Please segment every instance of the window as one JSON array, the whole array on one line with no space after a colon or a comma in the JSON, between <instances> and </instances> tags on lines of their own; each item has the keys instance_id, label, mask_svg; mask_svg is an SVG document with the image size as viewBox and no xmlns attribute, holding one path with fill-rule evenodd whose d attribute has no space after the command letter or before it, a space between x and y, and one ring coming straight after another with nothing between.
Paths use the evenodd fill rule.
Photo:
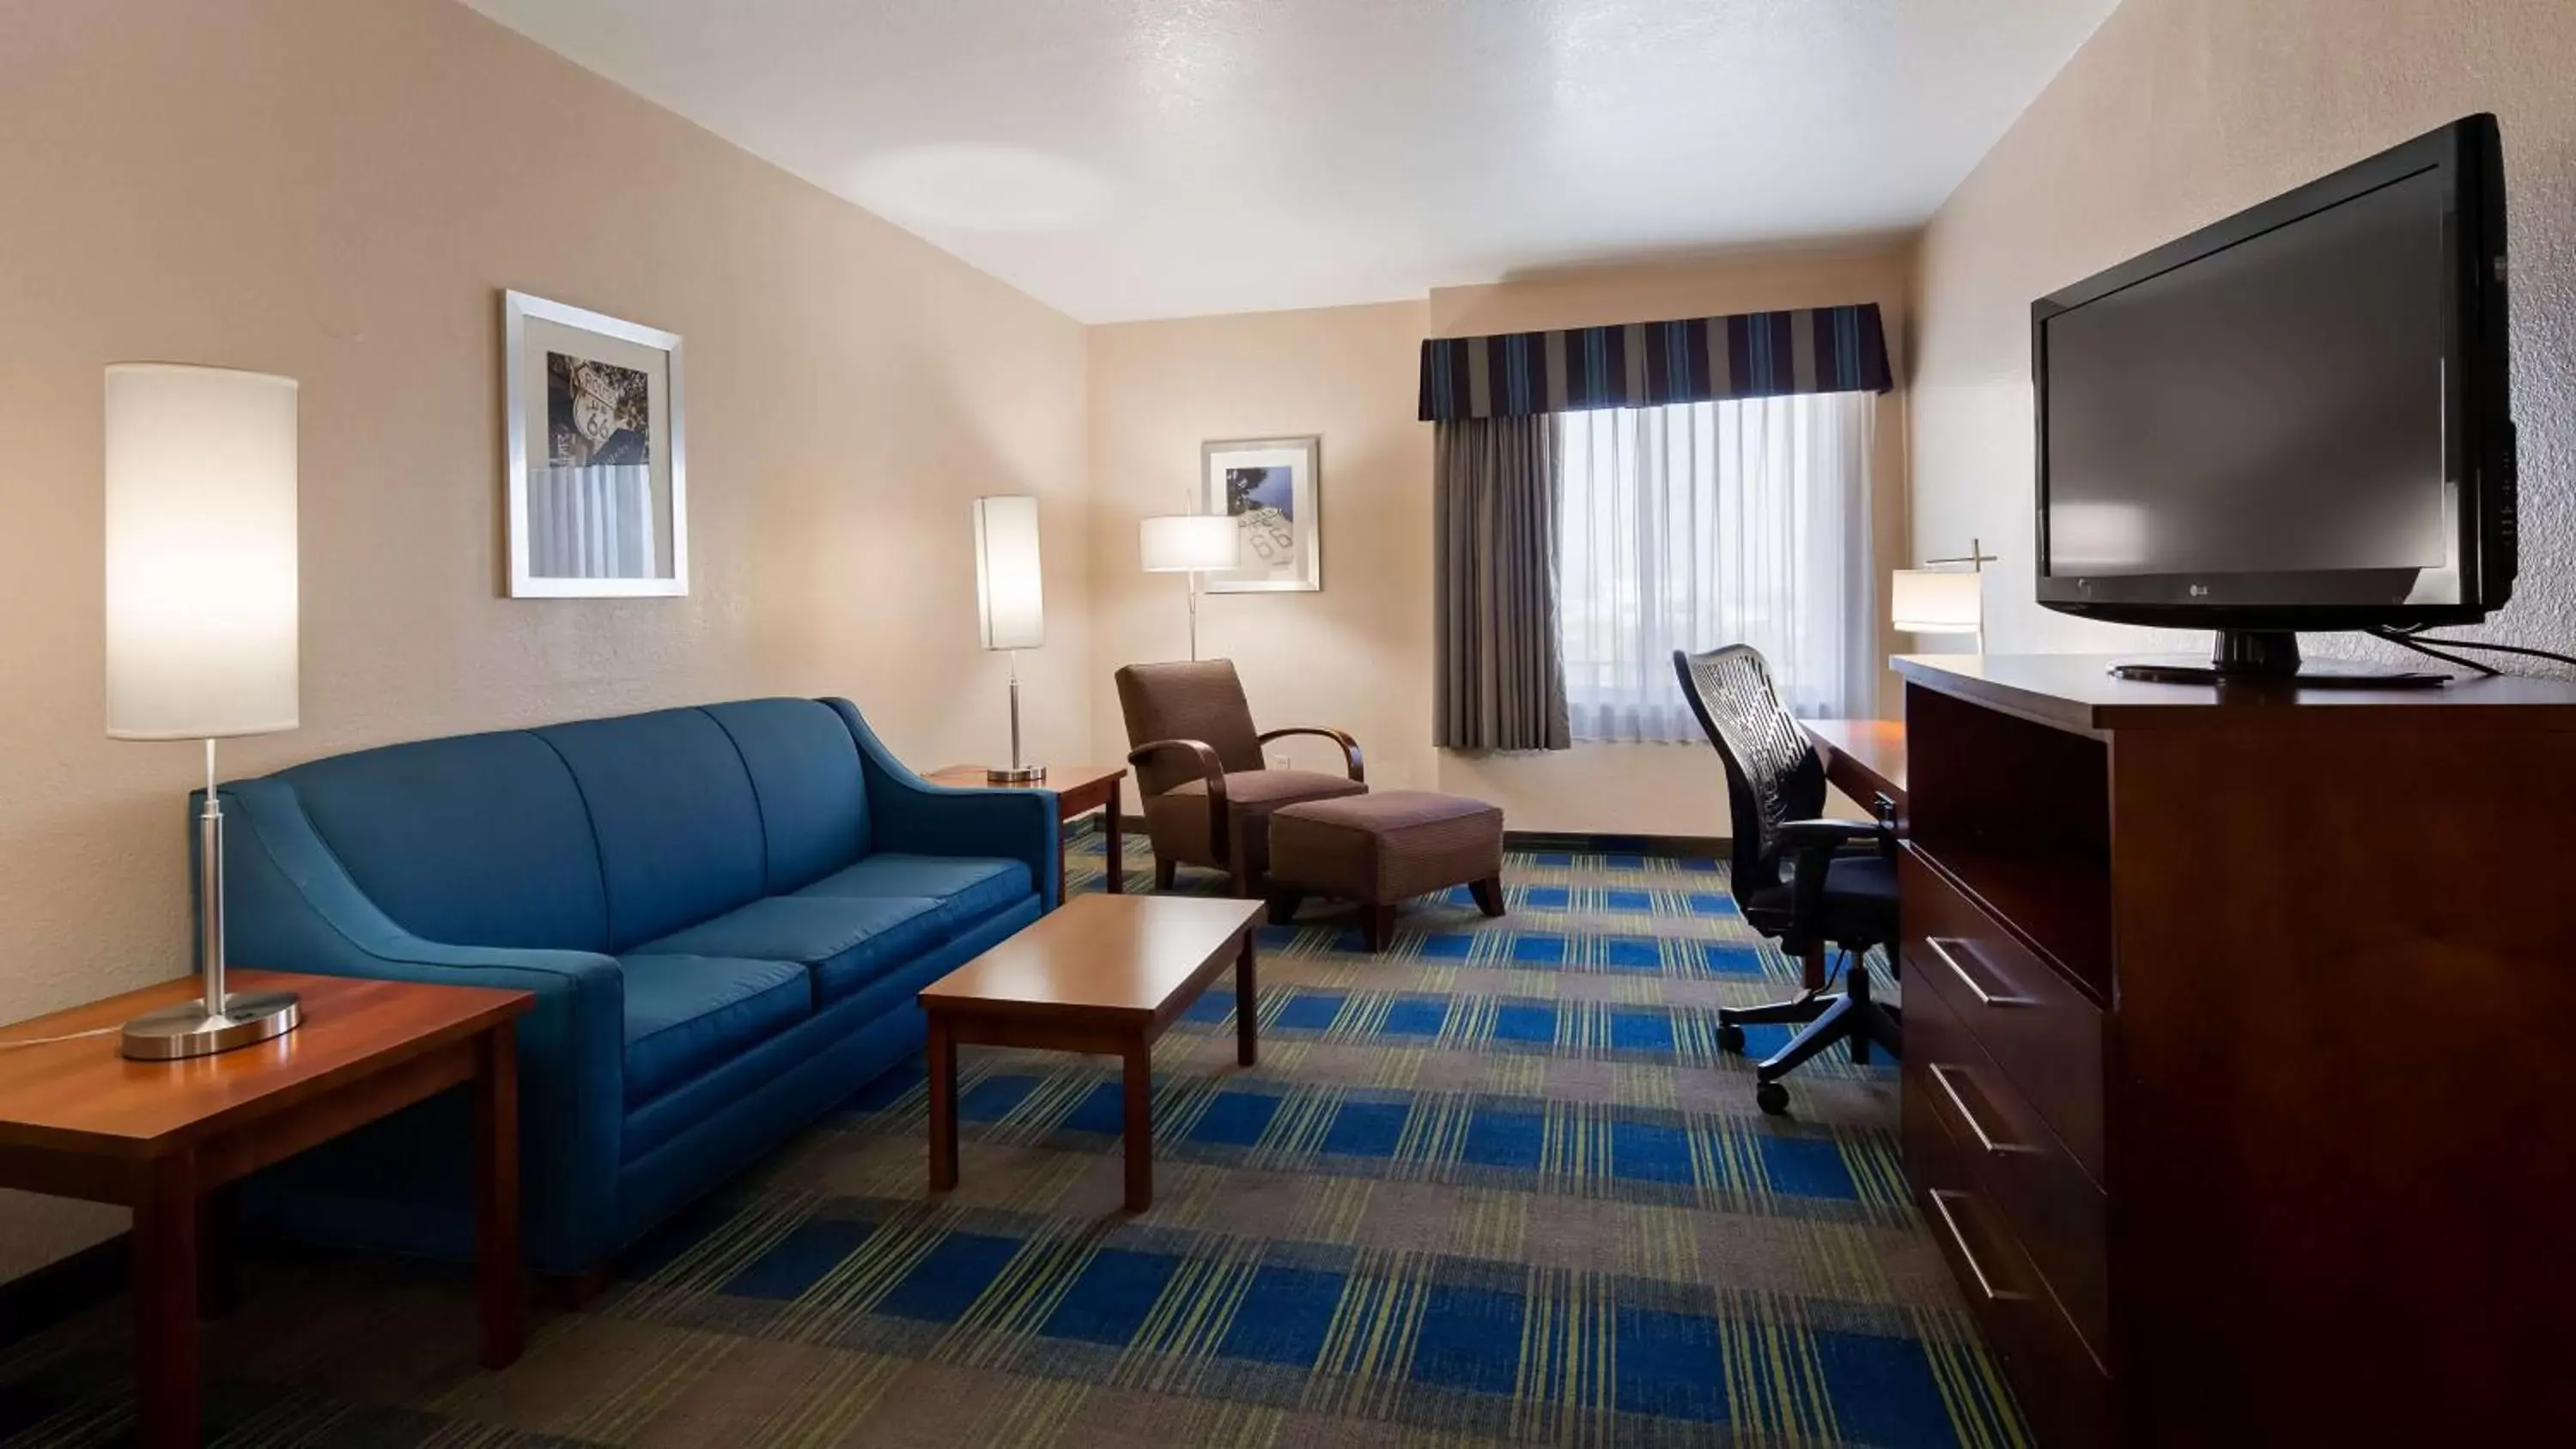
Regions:
<instances>
[{"instance_id":1,"label":"window","mask_svg":"<svg viewBox=\"0 0 2576 1449\"><path fill-rule=\"evenodd\" d=\"M1702 737L1676 682L1671 655L1743 641L1764 652L1794 713L1806 716L1868 715L1878 673L1871 607L1869 476L1877 398L1870 393L1840 393L1569 413L1560 417L1559 633L1573 738L1594 741L1695 741Z\"/></svg>"}]
</instances>

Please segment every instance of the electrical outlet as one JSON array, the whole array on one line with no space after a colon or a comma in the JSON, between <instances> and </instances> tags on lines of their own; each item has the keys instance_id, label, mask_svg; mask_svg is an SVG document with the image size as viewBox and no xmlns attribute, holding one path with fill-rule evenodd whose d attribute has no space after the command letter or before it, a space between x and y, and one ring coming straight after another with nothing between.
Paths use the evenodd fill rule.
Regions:
<instances>
[{"instance_id":1,"label":"electrical outlet","mask_svg":"<svg viewBox=\"0 0 2576 1449\"><path fill-rule=\"evenodd\" d=\"M1285 752L1270 754L1269 763L1270 768L1277 770L1286 770L1290 768L1290 758Z\"/></svg>"}]
</instances>

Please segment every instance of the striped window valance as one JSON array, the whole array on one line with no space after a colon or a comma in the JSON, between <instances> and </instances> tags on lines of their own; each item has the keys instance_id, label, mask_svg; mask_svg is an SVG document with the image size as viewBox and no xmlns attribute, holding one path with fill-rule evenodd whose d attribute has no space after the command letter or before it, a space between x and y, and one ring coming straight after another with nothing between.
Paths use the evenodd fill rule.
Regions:
<instances>
[{"instance_id":1,"label":"striped window valance","mask_svg":"<svg viewBox=\"0 0 2576 1449\"><path fill-rule=\"evenodd\" d=\"M1480 337L1428 339L1423 343L1419 417L1426 422L1814 393L1890 390L1893 382L1878 304L1865 304Z\"/></svg>"}]
</instances>

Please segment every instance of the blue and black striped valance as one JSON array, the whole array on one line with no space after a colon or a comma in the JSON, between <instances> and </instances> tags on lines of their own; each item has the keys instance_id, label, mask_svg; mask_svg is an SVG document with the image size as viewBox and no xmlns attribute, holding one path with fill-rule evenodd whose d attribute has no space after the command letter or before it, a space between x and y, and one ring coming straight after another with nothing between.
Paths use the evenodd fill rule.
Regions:
<instances>
[{"instance_id":1,"label":"blue and black striped valance","mask_svg":"<svg viewBox=\"0 0 2576 1449\"><path fill-rule=\"evenodd\" d=\"M1482 337L1431 339L1423 343L1419 418L1435 421L1829 392L1888 391L1893 383L1878 304L1866 304Z\"/></svg>"}]
</instances>

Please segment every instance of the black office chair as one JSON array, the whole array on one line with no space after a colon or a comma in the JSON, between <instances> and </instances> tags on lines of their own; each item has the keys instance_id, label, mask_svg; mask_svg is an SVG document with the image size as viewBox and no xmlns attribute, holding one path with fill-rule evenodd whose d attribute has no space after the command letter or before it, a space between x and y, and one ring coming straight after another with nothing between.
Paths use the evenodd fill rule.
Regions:
<instances>
[{"instance_id":1,"label":"black office chair","mask_svg":"<svg viewBox=\"0 0 2576 1449\"><path fill-rule=\"evenodd\" d=\"M1898 1009L1872 1001L1865 952L1872 946L1886 946L1893 962L1899 930L1894 828L1884 823L1821 819L1827 789L1822 763L1811 742L1778 697L1767 662L1757 650L1739 644L1697 655L1677 650L1673 661L1684 694L1725 764L1732 826L1729 888L1747 922L1804 961L1822 964L1829 946L1841 952L1843 991L1816 988L1793 1000L1720 1011L1719 1043L1726 1051L1742 1051L1748 1024L1805 1024L1782 1051L1758 1064L1756 1101L1766 1113L1785 1113L1789 1097L1779 1078L1833 1045L1849 1041L1853 1060L1865 1063L1872 1044L1899 1053L1902 1021Z\"/></svg>"}]
</instances>

